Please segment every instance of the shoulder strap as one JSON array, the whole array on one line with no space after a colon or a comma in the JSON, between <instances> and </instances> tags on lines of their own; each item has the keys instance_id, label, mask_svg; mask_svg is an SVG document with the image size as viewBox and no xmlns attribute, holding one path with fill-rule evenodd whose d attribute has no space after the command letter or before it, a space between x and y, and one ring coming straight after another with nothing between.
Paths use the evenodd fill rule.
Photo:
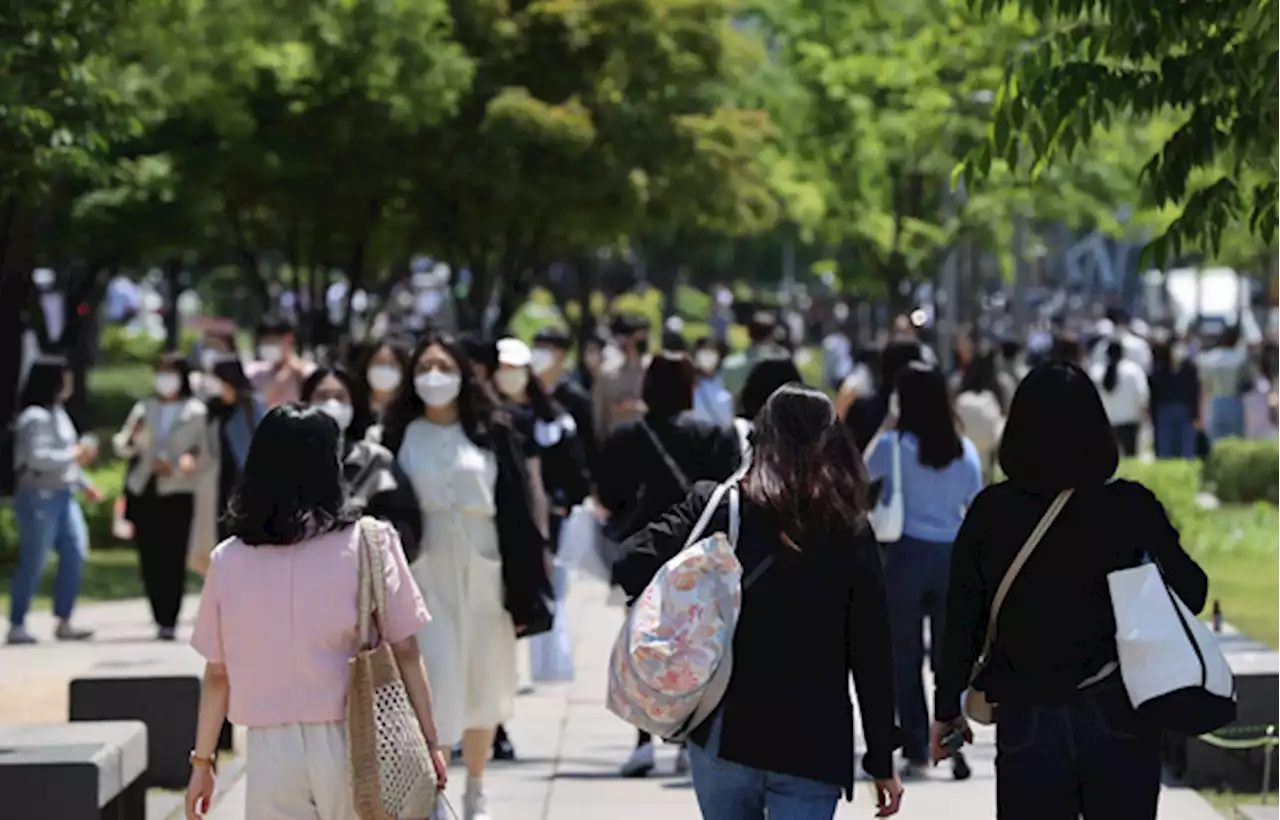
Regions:
<instances>
[{"instance_id":1,"label":"shoulder strap","mask_svg":"<svg viewBox=\"0 0 1280 820\"><path fill-rule=\"evenodd\" d=\"M679 485L681 490L687 493L691 486L685 474L678 464L670 455L655 432L646 421L641 420L640 425Z\"/></svg>"},{"instance_id":2,"label":"shoulder strap","mask_svg":"<svg viewBox=\"0 0 1280 820\"><path fill-rule=\"evenodd\" d=\"M732 490L730 498L730 531L729 535L732 543L736 546L737 532L737 490L729 482L718 486L711 495L705 508L689 534L684 545L686 549L700 539L717 509L726 492Z\"/></svg>"},{"instance_id":3,"label":"shoulder strap","mask_svg":"<svg viewBox=\"0 0 1280 820\"><path fill-rule=\"evenodd\" d=\"M376 540L380 538L374 518L362 517L357 523L358 555L359 559L358 632L361 648L370 649L376 646L382 633L381 615L385 607L385 585L381 553ZM373 633L375 628L379 637L376 641Z\"/></svg>"},{"instance_id":4,"label":"shoulder strap","mask_svg":"<svg viewBox=\"0 0 1280 820\"><path fill-rule=\"evenodd\" d=\"M1058 494L1031 533L1005 573L996 592L992 602L983 648L979 658L984 659L990 651L993 643L998 616L1004 600L1018 574L1073 493L1073 489L1066 489Z\"/></svg>"}]
</instances>

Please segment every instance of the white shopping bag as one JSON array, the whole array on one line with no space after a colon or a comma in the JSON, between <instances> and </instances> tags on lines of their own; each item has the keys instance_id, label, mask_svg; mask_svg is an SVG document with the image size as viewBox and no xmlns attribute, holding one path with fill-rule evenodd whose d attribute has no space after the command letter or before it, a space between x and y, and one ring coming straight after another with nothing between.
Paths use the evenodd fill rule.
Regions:
<instances>
[{"instance_id":1,"label":"white shopping bag","mask_svg":"<svg viewBox=\"0 0 1280 820\"><path fill-rule=\"evenodd\" d=\"M529 639L531 681L537 683L571 682L574 676L573 652L565 601L568 585L568 570L558 562L552 578L556 599L553 627L550 632L537 635Z\"/></svg>"},{"instance_id":2,"label":"white shopping bag","mask_svg":"<svg viewBox=\"0 0 1280 820\"><path fill-rule=\"evenodd\" d=\"M1168 586L1157 564L1150 563L1110 573L1108 579L1116 625L1116 644L1122 677L1132 704L1155 725L1193 735L1220 728L1233 720L1236 712L1234 676L1214 634L1189 609Z\"/></svg>"},{"instance_id":3,"label":"white shopping bag","mask_svg":"<svg viewBox=\"0 0 1280 820\"><path fill-rule=\"evenodd\" d=\"M606 565L595 546L601 526L599 518L587 503L575 505L561 526L557 551L557 562L564 567L610 583L612 576L612 567Z\"/></svg>"}]
</instances>

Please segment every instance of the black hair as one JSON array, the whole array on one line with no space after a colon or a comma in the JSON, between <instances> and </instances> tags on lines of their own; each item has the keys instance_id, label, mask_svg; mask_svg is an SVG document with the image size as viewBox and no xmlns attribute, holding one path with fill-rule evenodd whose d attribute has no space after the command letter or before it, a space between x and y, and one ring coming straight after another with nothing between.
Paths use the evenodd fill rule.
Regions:
<instances>
[{"instance_id":1,"label":"black hair","mask_svg":"<svg viewBox=\"0 0 1280 820\"><path fill-rule=\"evenodd\" d=\"M650 414L659 419L671 419L692 408L696 374L688 355L682 352L663 351L652 358L644 374L642 386L642 398Z\"/></svg>"},{"instance_id":2,"label":"black hair","mask_svg":"<svg viewBox=\"0 0 1280 820\"><path fill-rule=\"evenodd\" d=\"M683 335L676 331L672 330L665 330L662 335L662 349L675 352L688 352L689 346Z\"/></svg>"},{"instance_id":3,"label":"black hair","mask_svg":"<svg viewBox=\"0 0 1280 820\"><path fill-rule=\"evenodd\" d=\"M69 366L66 358L56 355L41 355L31 365L20 398L20 408L35 406L51 409L58 402L58 398L64 387L65 374Z\"/></svg>"},{"instance_id":4,"label":"black hair","mask_svg":"<svg viewBox=\"0 0 1280 820\"><path fill-rule=\"evenodd\" d=\"M785 385L792 384L803 384L803 378L793 361L788 358L766 358L756 362L748 373L739 397L740 410L742 417L748 420L754 420L761 411L772 394Z\"/></svg>"},{"instance_id":5,"label":"black hair","mask_svg":"<svg viewBox=\"0 0 1280 820\"><path fill-rule=\"evenodd\" d=\"M232 386L243 399L251 395L254 389L244 370L241 360L237 357L228 357L215 362L212 369L212 375L220 381Z\"/></svg>"},{"instance_id":6,"label":"black hair","mask_svg":"<svg viewBox=\"0 0 1280 820\"><path fill-rule=\"evenodd\" d=\"M1022 344L1018 341L1014 339L1006 339L1001 341L1000 346L1000 353L1003 359L1007 362L1014 362L1022 350Z\"/></svg>"},{"instance_id":7,"label":"black hair","mask_svg":"<svg viewBox=\"0 0 1280 820\"><path fill-rule=\"evenodd\" d=\"M1173 361L1172 352L1175 341L1170 339L1164 339L1155 341L1151 344L1152 360L1152 366L1153 372L1158 372L1171 371L1173 368Z\"/></svg>"},{"instance_id":8,"label":"black hair","mask_svg":"<svg viewBox=\"0 0 1280 820\"><path fill-rule=\"evenodd\" d=\"M887 396L895 390L898 377L911 363L922 361L923 357L923 348L919 341L900 339L891 342L886 345L880 357L880 390L887 403Z\"/></svg>"},{"instance_id":9,"label":"black hair","mask_svg":"<svg viewBox=\"0 0 1280 820\"><path fill-rule=\"evenodd\" d=\"M1082 359L1083 351L1079 337L1073 333L1062 332L1055 335L1050 353L1051 360L1076 364Z\"/></svg>"},{"instance_id":10,"label":"black hair","mask_svg":"<svg viewBox=\"0 0 1280 820\"><path fill-rule=\"evenodd\" d=\"M193 369L190 361L183 353L171 351L162 354L156 359L155 366L156 370L164 369L176 372L180 379L178 396L183 399L192 397L193 393L190 376Z\"/></svg>"},{"instance_id":11,"label":"black hair","mask_svg":"<svg viewBox=\"0 0 1280 820\"><path fill-rule=\"evenodd\" d=\"M923 466L942 469L964 455L963 445L957 429L945 375L941 371L922 362L911 362L897 377L896 385L900 407L900 418L897 425L899 431L912 433L918 441L918 461Z\"/></svg>"},{"instance_id":12,"label":"black hair","mask_svg":"<svg viewBox=\"0 0 1280 820\"><path fill-rule=\"evenodd\" d=\"M492 448L494 426L510 427L510 422L504 413L499 412L491 392L473 377L470 357L460 340L437 329L423 335L410 356L410 367L393 401L386 407L382 442L393 454L398 452L408 425L424 415L425 404L417 394L414 384L414 368L427 349L438 345L455 361L461 381L457 402L460 423L466 436L476 445L488 449Z\"/></svg>"},{"instance_id":13,"label":"black hair","mask_svg":"<svg viewBox=\"0 0 1280 820\"><path fill-rule=\"evenodd\" d=\"M288 403L274 408L265 415L254 434L240 478L228 506L229 532L251 546L292 545L354 524L358 517L349 505L344 483L340 449L341 433L336 422L321 410L296 403Z\"/></svg>"},{"instance_id":14,"label":"black hair","mask_svg":"<svg viewBox=\"0 0 1280 820\"><path fill-rule=\"evenodd\" d=\"M367 373L374 357L384 348L390 350L401 370L402 380L409 370L411 343L399 337L387 337L376 342L367 345L355 355L351 357L353 364L351 371L362 386L362 390L368 392Z\"/></svg>"},{"instance_id":15,"label":"black hair","mask_svg":"<svg viewBox=\"0 0 1280 820\"><path fill-rule=\"evenodd\" d=\"M564 351L569 350L572 346L572 340L566 330L558 327L546 327L536 333L533 339L533 345L541 345Z\"/></svg>"},{"instance_id":16,"label":"black hair","mask_svg":"<svg viewBox=\"0 0 1280 820\"><path fill-rule=\"evenodd\" d=\"M647 316L637 313L625 313L615 317L611 323L610 330L615 337L623 337L651 331L651 322Z\"/></svg>"},{"instance_id":17,"label":"black hair","mask_svg":"<svg viewBox=\"0 0 1280 820\"><path fill-rule=\"evenodd\" d=\"M1105 390L1110 393L1116 389L1118 381L1118 370L1119 364L1123 358L1124 352L1122 344L1117 341L1111 341L1106 348L1106 357L1107 363L1102 382Z\"/></svg>"},{"instance_id":18,"label":"black hair","mask_svg":"<svg viewBox=\"0 0 1280 820\"><path fill-rule=\"evenodd\" d=\"M276 314L266 314L260 320L256 329L257 337L260 339L264 337L292 335L296 333L296 325L286 317Z\"/></svg>"},{"instance_id":19,"label":"black hair","mask_svg":"<svg viewBox=\"0 0 1280 820\"><path fill-rule=\"evenodd\" d=\"M1114 307L1106 310L1105 314L1106 318L1116 326L1124 326L1129 324L1131 320L1128 311L1121 307Z\"/></svg>"},{"instance_id":20,"label":"black hair","mask_svg":"<svg viewBox=\"0 0 1280 820\"><path fill-rule=\"evenodd\" d=\"M990 392L994 395L1003 413L1007 413L1009 399L1000 383L996 352L988 346L983 345L975 350L963 372L959 388L959 392L971 392L975 393Z\"/></svg>"},{"instance_id":21,"label":"black hair","mask_svg":"<svg viewBox=\"0 0 1280 820\"><path fill-rule=\"evenodd\" d=\"M999 448L999 463L1004 474L1015 484L1037 492L1051 492L1106 483L1114 473L1119 463L1119 453L1113 431L1094 382L1081 368L1070 362L1052 361L1034 367L1021 382L1013 398Z\"/></svg>"},{"instance_id":22,"label":"black hair","mask_svg":"<svg viewBox=\"0 0 1280 820\"><path fill-rule=\"evenodd\" d=\"M697 338L692 349L696 351L705 348L712 348L722 359L729 354L729 349L727 344L723 339L710 335L704 335Z\"/></svg>"},{"instance_id":23,"label":"black hair","mask_svg":"<svg viewBox=\"0 0 1280 820\"><path fill-rule=\"evenodd\" d=\"M768 311L757 311L751 317L747 327L750 344L762 344L776 341L777 336L778 322L776 315Z\"/></svg>"},{"instance_id":24,"label":"black hair","mask_svg":"<svg viewBox=\"0 0 1280 820\"><path fill-rule=\"evenodd\" d=\"M319 366L303 382L300 389L300 399L303 403L311 404L313 395L321 383L327 378L331 376L340 382L349 394L353 410L351 422L343 435L347 443L361 440L372 423L373 419L364 385L341 366L336 365L332 367Z\"/></svg>"},{"instance_id":25,"label":"black hair","mask_svg":"<svg viewBox=\"0 0 1280 820\"><path fill-rule=\"evenodd\" d=\"M831 400L822 392L797 384L786 384L774 391L756 417L752 433L752 462L742 482L744 496L763 511L772 524L789 538L793 546L806 546L834 534L858 533L866 524L868 479L850 430L839 421Z\"/></svg>"},{"instance_id":26,"label":"black hair","mask_svg":"<svg viewBox=\"0 0 1280 820\"><path fill-rule=\"evenodd\" d=\"M457 336L457 343L465 353L466 357L470 363L480 365L485 368L490 377L498 369L498 356L496 340L485 338L481 334L473 332L463 332ZM407 372L411 373L413 365L420 356L425 347L419 345L417 354L410 356L409 368ZM435 335L428 332L428 336Z\"/></svg>"}]
</instances>

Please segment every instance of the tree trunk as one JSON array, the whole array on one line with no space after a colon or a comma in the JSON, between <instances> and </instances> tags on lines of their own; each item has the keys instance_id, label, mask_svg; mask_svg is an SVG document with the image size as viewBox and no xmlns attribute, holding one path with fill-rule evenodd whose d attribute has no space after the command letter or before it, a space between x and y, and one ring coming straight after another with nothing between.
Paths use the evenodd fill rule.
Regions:
<instances>
[{"instance_id":1,"label":"tree trunk","mask_svg":"<svg viewBox=\"0 0 1280 820\"><path fill-rule=\"evenodd\" d=\"M166 303L163 310L163 314L166 332L165 351L179 351L181 344L181 319L178 307L178 301L181 294L181 261L175 257L167 261L164 268L166 287Z\"/></svg>"}]
</instances>

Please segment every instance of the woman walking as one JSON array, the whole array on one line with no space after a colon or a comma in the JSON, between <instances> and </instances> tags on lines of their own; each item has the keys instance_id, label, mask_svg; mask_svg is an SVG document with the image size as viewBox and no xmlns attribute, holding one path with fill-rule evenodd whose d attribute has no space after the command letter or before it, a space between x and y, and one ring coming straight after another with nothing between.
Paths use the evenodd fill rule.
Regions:
<instances>
[{"instance_id":1,"label":"woman walking","mask_svg":"<svg viewBox=\"0 0 1280 820\"><path fill-rule=\"evenodd\" d=\"M892 766L899 735L894 724L894 682L889 620L879 549L867 521L867 480L850 432L840 421L831 402L819 391L791 384L774 392L754 422L754 459L740 483L741 505L737 552L745 576L756 579L745 592L733 639L733 672L718 710L692 732L689 744L694 788L703 818L715 820L815 820L833 817L842 794L852 800L854 787L854 727L848 680L853 676L866 746L861 766L874 781L879 818L898 812L904 790ZM698 482L685 499L629 540L615 576L629 596L638 596L661 565L682 549L715 490L714 482ZM726 498L712 515L705 532L730 532L730 504Z\"/></svg>"},{"instance_id":2,"label":"woman walking","mask_svg":"<svg viewBox=\"0 0 1280 820\"><path fill-rule=\"evenodd\" d=\"M435 619L421 630L420 641L436 682L440 741L449 749L461 740L468 777L463 804L463 820L488 820L491 816L483 780L497 725L511 717L517 685L515 638L545 632L551 627L545 534L536 519L529 475L528 453L506 414L496 409L485 390L476 382L472 365L461 345L448 335L428 333L411 356L412 380L389 409L383 438L414 487L425 523L422 552L413 569Z\"/></svg>"},{"instance_id":3,"label":"woman walking","mask_svg":"<svg viewBox=\"0 0 1280 820\"><path fill-rule=\"evenodd\" d=\"M214 769L218 738L226 718L248 729L245 820L357 820L351 793L345 721L349 662L358 650L359 529L343 489L339 429L327 413L287 403L270 411L253 440L241 485L230 507L231 538L213 551L191 645L207 660L186 806L186 820L196 820L207 812L214 789ZM390 644L441 784L447 779L446 761L438 741L427 678L415 632L430 619L392 527L376 524L378 538L368 546L381 552L387 603L379 618L382 640Z\"/></svg>"},{"instance_id":4,"label":"woman walking","mask_svg":"<svg viewBox=\"0 0 1280 820\"><path fill-rule=\"evenodd\" d=\"M1150 402L1154 431L1155 456L1159 459L1195 459L1197 430L1200 425L1201 388L1198 370L1182 339L1155 345L1152 350L1154 367L1150 379Z\"/></svg>"},{"instance_id":5,"label":"woman walking","mask_svg":"<svg viewBox=\"0 0 1280 820\"><path fill-rule=\"evenodd\" d=\"M128 515L134 526L142 579L160 640L173 640L185 586L188 546L191 539L195 495L199 482L199 472L205 467L208 447L207 413L205 404L192 395L190 365L183 355L169 352L157 361L154 380L155 396L136 403L112 443L118 456L133 460L124 483L130 495Z\"/></svg>"},{"instance_id":6,"label":"woman walking","mask_svg":"<svg viewBox=\"0 0 1280 820\"><path fill-rule=\"evenodd\" d=\"M215 362L212 372L217 390L217 395L206 403L210 425L210 439L216 442L218 481L219 541L229 535L228 522L220 514L226 509L245 464L252 439L259 423L266 411L265 403L255 392L238 358L227 358Z\"/></svg>"},{"instance_id":7,"label":"woman walking","mask_svg":"<svg viewBox=\"0 0 1280 820\"><path fill-rule=\"evenodd\" d=\"M901 540L886 546L885 582L888 593L899 714L904 734L904 778L920 777L929 764L929 719L922 674L924 656L923 623L929 620L931 668L936 672L940 667L952 546L968 505L982 488L982 468L976 447L957 431L944 374L928 365L915 361L902 370L896 382L902 417L889 419L867 455L867 470L872 480L884 479L883 494L890 495L898 491L894 484L895 448L900 465L904 518ZM954 758L953 777L966 780L970 771L962 756Z\"/></svg>"},{"instance_id":8,"label":"woman walking","mask_svg":"<svg viewBox=\"0 0 1280 820\"><path fill-rule=\"evenodd\" d=\"M370 348L367 355L363 356L354 372L361 375L358 386L353 396L357 394L364 397L368 412L372 414L372 424L381 424L387 409L393 401L404 381L409 363L409 347L397 341L385 340Z\"/></svg>"},{"instance_id":9,"label":"woman walking","mask_svg":"<svg viewBox=\"0 0 1280 820\"><path fill-rule=\"evenodd\" d=\"M83 640L92 637L92 631L72 625L71 616L80 587L82 567L89 548L87 527L76 493L81 491L87 500L98 501L103 497L82 470L97 457L97 443L90 439L81 439L62 404L72 395L73 383L65 358L44 355L33 362L21 395L21 410L14 426L14 453L15 487L13 505L18 527L19 548L18 565L11 581L8 645L35 644L38 639L26 629L25 619L51 550L58 554L58 568L54 583L53 612L58 622L54 636L59 640Z\"/></svg>"},{"instance_id":10,"label":"woman walking","mask_svg":"<svg viewBox=\"0 0 1280 820\"><path fill-rule=\"evenodd\" d=\"M1124 356L1124 346L1118 340L1107 343L1105 365L1095 365L1092 371L1093 380L1098 384L1102 402L1111 425L1122 457L1132 457L1136 455L1139 429L1147 414L1150 394L1150 387L1146 374L1138 364Z\"/></svg>"},{"instance_id":11,"label":"woman walking","mask_svg":"<svg viewBox=\"0 0 1280 820\"><path fill-rule=\"evenodd\" d=\"M1013 580L999 612L990 653L971 684L998 705L996 775L997 812L1000 820L1154 820L1160 788L1159 730L1139 724L1117 669L1116 633L1107 574L1154 559L1173 590L1194 614L1204 608L1207 577L1184 551L1163 507L1150 491L1135 482L1112 478L1120 459L1111 424L1091 378L1073 363L1043 364L1029 372L1014 396L998 459L1008 480L988 488L973 501L954 545L947 598L948 611L941 667L938 671L931 747L935 761L950 754L940 740L949 733L970 734L960 703L985 640L993 599L1016 555L1059 497L1068 494L1060 511Z\"/></svg>"}]
</instances>

